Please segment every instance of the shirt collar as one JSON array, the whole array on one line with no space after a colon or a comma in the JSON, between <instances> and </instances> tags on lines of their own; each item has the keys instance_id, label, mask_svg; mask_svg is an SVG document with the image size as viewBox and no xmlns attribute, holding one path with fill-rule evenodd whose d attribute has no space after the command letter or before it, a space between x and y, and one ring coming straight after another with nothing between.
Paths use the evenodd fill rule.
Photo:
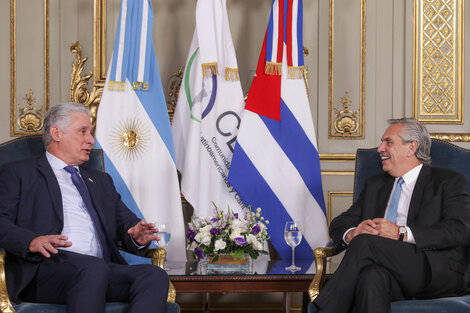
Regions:
<instances>
[{"instance_id":1,"label":"shirt collar","mask_svg":"<svg viewBox=\"0 0 470 313\"><path fill-rule=\"evenodd\" d=\"M421 163L406 173L402 176L403 179L405 184L408 185L416 181L423 166L423 164ZM395 181L399 179L399 177L395 179Z\"/></svg>"},{"instance_id":2,"label":"shirt collar","mask_svg":"<svg viewBox=\"0 0 470 313\"><path fill-rule=\"evenodd\" d=\"M46 157L49 163L53 170L61 170L68 166L64 161L58 158L52 154L47 151L46 152ZM73 166L78 170L79 170L78 166Z\"/></svg>"}]
</instances>

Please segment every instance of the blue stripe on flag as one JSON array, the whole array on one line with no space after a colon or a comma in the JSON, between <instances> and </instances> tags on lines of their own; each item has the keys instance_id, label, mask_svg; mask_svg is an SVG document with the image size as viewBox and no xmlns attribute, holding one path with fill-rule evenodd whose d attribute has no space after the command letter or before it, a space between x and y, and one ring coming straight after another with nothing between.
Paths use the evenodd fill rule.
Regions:
<instances>
[{"instance_id":1,"label":"blue stripe on flag","mask_svg":"<svg viewBox=\"0 0 470 313\"><path fill-rule=\"evenodd\" d=\"M302 66L304 65L303 44L303 5L302 0L298 0L298 8L297 27L298 49L298 66Z\"/></svg>"},{"instance_id":2,"label":"blue stripe on flag","mask_svg":"<svg viewBox=\"0 0 470 313\"><path fill-rule=\"evenodd\" d=\"M133 1L122 1L121 6L121 10L119 19L118 23L118 27L116 32L115 41L111 71L110 80L120 81L124 81L127 76L128 64L129 57L128 56L130 48L131 32L130 25L132 10L133 5ZM124 22L125 26L124 43L122 47L121 47L120 42L120 36L121 24ZM118 52L121 48L123 51L122 64L118 64ZM116 68L120 65L122 69L120 78L116 76ZM121 21L123 9L126 11L126 21L122 21ZM123 6L127 3L126 7Z\"/></svg>"},{"instance_id":3,"label":"blue stripe on flag","mask_svg":"<svg viewBox=\"0 0 470 313\"><path fill-rule=\"evenodd\" d=\"M291 258L291 249L284 240L284 232L285 222L292 220L280 201L253 164L240 145L236 143L229 173L229 181L233 186L237 186L237 193L246 201L252 201L248 203L245 202L246 206L251 204L254 208L261 207L263 216L269 221L268 232L271 236L270 240L283 260L287 260ZM301 244L296 249L296 258L307 260L313 260L313 250L308 244L306 240L302 240Z\"/></svg>"},{"instance_id":4,"label":"blue stripe on flag","mask_svg":"<svg viewBox=\"0 0 470 313\"><path fill-rule=\"evenodd\" d=\"M150 59L152 55L151 51L152 51L151 47L153 46L152 31L147 31L147 43L152 43L146 45L145 64L146 64L145 68L144 77L144 82L149 82L150 80ZM148 11L152 13L148 13L147 29L153 30L153 11L152 4L150 0L144 0L148 2Z\"/></svg>"},{"instance_id":5,"label":"blue stripe on flag","mask_svg":"<svg viewBox=\"0 0 470 313\"><path fill-rule=\"evenodd\" d=\"M172 157L173 161L175 161L173 140L166 103L163 91L154 47L151 41L146 44L151 46L151 52L149 68L151 85L150 83L148 91L136 90L135 91L143 106L165 144Z\"/></svg>"},{"instance_id":6,"label":"blue stripe on flag","mask_svg":"<svg viewBox=\"0 0 470 313\"><path fill-rule=\"evenodd\" d=\"M326 212L324 204L324 200L322 190L318 185L321 187L321 172L318 152L314 145L307 136L304 130L286 104L281 98L281 122L259 115L276 141L302 177L307 187L319 205L326 216Z\"/></svg>"},{"instance_id":7,"label":"blue stripe on flag","mask_svg":"<svg viewBox=\"0 0 470 313\"><path fill-rule=\"evenodd\" d=\"M273 39L273 10L272 8L268 25L267 33L266 48L266 53L265 60L268 61L276 62L276 60L272 60ZM275 2L275 0L273 0L272 6L274 6Z\"/></svg>"},{"instance_id":8,"label":"blue stripe on flag","mask_svg":"<svg viewBox=\"0 0 470 313\"><path fill-rule=\"evenodd\" d=\"M142 0L138 1L132 0L136 3L132 13L132 19L135 23L129 23L132 24L131 32L133 36L133 43L130 47L129 64L129 69L127 78L129 79L131 86L135 80L137 81L139 65L140 52L141 36L142 14Z\"/></svg>"}]
</instances>

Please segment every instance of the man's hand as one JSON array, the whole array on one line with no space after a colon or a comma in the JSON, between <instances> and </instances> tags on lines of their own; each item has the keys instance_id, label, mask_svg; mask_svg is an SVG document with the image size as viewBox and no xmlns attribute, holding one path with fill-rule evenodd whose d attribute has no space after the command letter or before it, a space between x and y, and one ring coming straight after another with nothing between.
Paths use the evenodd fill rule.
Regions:
<instances>
[{"instance_id":1,"label":"man's hand","mask_svg":"<svg viewBox=\"0 0 470 313\"><path fill-rule=\"evenodd\" d=\"M379 236L396 240L398 239L398 225L384 218L375 218L373 221L376 223L378 232L379 232Z\"/></svg>"},{"instance_id":2,"label":"man's hand","mask_svg":"<svg viewBox=\"0 0 470 313\"><path fill-rule=\"evenodd\" d=\"M128 230L128 234L139 244L143 246L144 246L151 242L152 241L157 241L161 239L155 235L158 231L153 223L146 223L145 220L142 220L134 226L132 227Z\"/></svg>"},{"instance_id":3,"label":"man's hand","mask_svg":"<svg viewBox=\"0 0 470 313\"><path fill-rule=\"evenodd\" d=\"M32 240L29 246L29 251L36 253L41 253L44 257L49 258L51 257L50 253L55 254L59 253L56 247L70 247L73 243L67 240L67 236L59 235L45 235L43 236L38 236Z\"/></svg>"},{"instance_id":4,"label":"man's hand","mask_svg":"<svg viewBox=\"0 0 470 313\"><path fill-rule=\"evenodd\" d=\"M360 234L364 234L379 235L379 231L375 228L377 228L377 224L372 220L368 219L361 222L356 228L351 230L346 234L345 238L347 243L348 243L356 236Z\"/></svg>"}]
</instances>

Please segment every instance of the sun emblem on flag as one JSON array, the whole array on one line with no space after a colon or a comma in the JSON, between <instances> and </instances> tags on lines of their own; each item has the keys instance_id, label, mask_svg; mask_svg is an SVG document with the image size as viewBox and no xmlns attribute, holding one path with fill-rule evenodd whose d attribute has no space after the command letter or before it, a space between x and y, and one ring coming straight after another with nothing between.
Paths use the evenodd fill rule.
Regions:
<instances>
[{"instance_id":1,"label":"sun emblem on flag","mask_svg":"<svg viewBox=\"0 0 470 313\"><path fill-rule=\"evenodd\" d=\"M111 133L111 138L113 151L121 158L127 160L133 160L141 158L147 149L149 144L150 139L149 132L144 122L136 118L129 118L129 119L120 121L113 129Z\"/></svg>"}]
</instances>

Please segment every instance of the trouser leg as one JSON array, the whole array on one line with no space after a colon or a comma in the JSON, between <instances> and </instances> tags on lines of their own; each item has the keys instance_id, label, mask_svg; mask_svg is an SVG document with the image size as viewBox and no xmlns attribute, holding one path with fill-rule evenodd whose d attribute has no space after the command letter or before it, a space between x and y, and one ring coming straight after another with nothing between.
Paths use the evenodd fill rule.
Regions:
<instances>
[{"instance_id":1,"label":"trouser leg","mask_svg":"<svg viewBox=\"0 0 470 313\"><path fill-rule=\"evenodd\" d=\"M366 296L373 289L369 286L359 294L365 297L365 300L355 300L356 292L362 270L371 265L379 265L393 277L405 297L411 297L423 289L429 277L430 271L425 255L417 251L414 245L404 243L394 240L371 235L359 235L352 240L339 267L320 293L315 302L324 313L342 313L349 312L354 304L358 312L364 313L371 312L383 312L378 309L369 310L369 308L359 307L372 298ZM391 292L386 283L372 292L386 294ZM366 282L360 282L364 286Z\"/></svg>"},{"instance_id":2,"label":"trouser leg","mask_svg":"<svg viewBox=\"0 0 470 313\"><path fill-rule=\"evenodd\" d=\"M110 270L110 277L109 286L106 298L110 301L122 301L129 302L129 306L128 313L155 312L164 312L166 305L168 293L169 282L168 277L165 271L158 267L150 264L132 265L109 264Z\"/></svg>"},{"instance_id":3,"label":"trouser leg","mask_svg":"<svg viewBox=\"0 0 470 313\"><path fill-rule=\"evenodd\" d=\"M69 252L60 251L58 255L54 255L49 259L44 259L39 266L36 275L33 280L20 295L20 298L26 301L41 303L67 303L67 313L100 313L104 312L105 300L109 274L108 267L102 259L90 256Z\"/></svg>"},{"instance_id":4,"label":"trouser leg","mask_svg":"<svg viewBox=\"0 0 470 313\"><path fill-rule=\"evenodd\" d=\"M356 312L363 312L362 309L366 312L377 312L386 313L390 312L390 304L392 300L397 300L405 298L398 283L388 270L379 265L369 265L361 270L355 292L355 307L362 308Z\"/></svg>"}]
</instances>

